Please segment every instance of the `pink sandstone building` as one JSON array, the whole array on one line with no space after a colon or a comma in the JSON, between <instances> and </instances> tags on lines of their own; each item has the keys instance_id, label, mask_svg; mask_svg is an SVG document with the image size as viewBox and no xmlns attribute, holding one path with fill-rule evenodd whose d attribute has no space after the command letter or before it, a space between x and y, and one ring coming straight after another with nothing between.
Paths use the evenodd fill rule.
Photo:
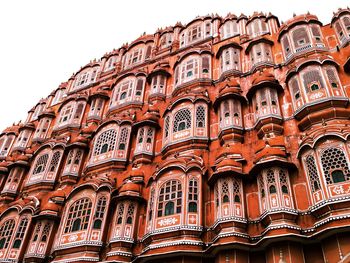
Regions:
<instances>
[{"instance_id":1,"label":"pink sandstone building","mask_svg":"<svg viewBox=\"0 0 350 263\"><path fill-rule=\"evenodd\" d=\"M247 263L321 263L350 262L350 9L339 9L328 24L323 25L314 14L295 16L283 24L272 14L255 13L251 16L229 14L225 17L210 15L196 18L186 25L180 23L141 37L87 64L31 109L25 122L7 128L0 135L0 262L48 262L52 263L87 262Z\"/></svg>"}]
</instances>

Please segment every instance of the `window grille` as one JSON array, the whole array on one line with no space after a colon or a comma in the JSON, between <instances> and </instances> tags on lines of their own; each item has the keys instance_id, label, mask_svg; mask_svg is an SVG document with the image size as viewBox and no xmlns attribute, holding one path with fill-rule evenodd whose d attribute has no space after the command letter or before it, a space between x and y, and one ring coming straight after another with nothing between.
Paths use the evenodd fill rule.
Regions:
<instances>
[{"instance_id":1,"label":"window grille","mask_svg":"<svg viewBox=\"0 0 350 263\"><path fill-rule=\"evenodd\" d=\"M40 223L42 222L38 222L34 231L33 240L33 242L36 242L38 239L39 234L40 234L42 224Z\"/></svg>"},{"instance_id":2,"label":"window grille","mask_svg":"<svg viewBox=\"0 0 350 263\"><path fill-rule=\"evenodd\" d=\"M117 214L117 222L115 223L119 224L122 224L124 211L124 205L123 203L119 203L118 205Z\"/></svg>"},{"instance_id":3,"label":"window grille","mask_svg":"<svg viewBox=\"0 0 350 263\"><path fill-rule=\"evenodd\" d=\"M189 181L188 198L188 212L197 212L198 202L198 183L197 179L193 178Z\"/></svg>"},{"instance_id":4,"label":"window grille","mask_svg":"<svg viewBox=\"0 0 350 263\"><path fill-rule=\"evenodd\" d=\"M106 152L113 151L115 147L116 139L116 132L113 128L102 133L101 134L98 138L96 142L94 151L94 155L98 155L103 153Z\"/></svg>"},{"instance_id":5,"label":"window grille","mask_svg":"<svg viewBox=\"0 0 350 263\"><path fill-rule=\"evenodd\" d=\"M96 229L100 229L102 224L103 216L105 212L107 202L107 198L104 196L103 196L99 198L97 202L96 209L94 217L94 221L93 228Z\"/></svg>"},{"instance_id":6,"label":"window grille","mask_svg":"<svg viewBox=\"0 0 350 263\"><path fill-rule=\"evenodd\" d=\"M132 224L134 215L135 207L136 206L132 203L130 203L128 207L126 218L126 224Z\"/></svg>"},{"instance_id":7,"label":"window grille","mask_svg":"<svg viewBox=\"0 0 350 263\"><path fill-rule=\"evenodd\" d=\"M153 189L152 188L150 198L149 209L148 220L150 221L152 220L154 205L154 200L155 190Z\"/></svg>"},{"instance_id":8,"label":"window grille","mask_svg":"<svg viewBox=\"0 0 350 263\"><path fill-rule=\"evenodd\" d=\"M230 202L229 193L229 185L227 181L224 181L221 186L222 200L223 204L224 203Z\"/></svg>"},{"instance_id":9,"label":"window grille","mask_svg":"<svg viewBox=\"0 0 350 263\"><path fill-rule=\"evenodd\" d=\"M41 238L41 242L46 242L47 240L48 235L49 237L50 227L51 229L51 225L50 223L46 223L48 224L44 224L46 225L44 226Z\"/></svg>"},{"instance_id":10,"label":"window grille","mask_svg":"<svg viewBox=\"0 0 350 263\"><path fill-rule=\"evenodd\" d=\"M333 88L338 88L340 87L338 79L336 75L336 73L334 69L332 68L328 68L327 67L326 72L329 82Z\"/></svg>"},{"instance_id":11,"label":"window grille","mask_svg":"<svg viewBox=\"0 0 350 263\"><path fill-rule=\"evenodd\" d=\"M170 124L169 117L168 115L165 119L165 123L164 125L165 129L164 127L165 133L165 138L168 138L169 134L169 128Z\"/></svg>"},{"instance_id":12,"label":"window grille","mask_svg":"<svg viewBox=\"0 0 350 263\"><path fill-rule=\"evenodd\" d=\"M163 184L163 185L160 189L158 203L158 217L160 217L174 214L175 213L181 213L182 201L182 191L181 182L177 180L172 180Z\"/></svg>"},{"instance_id":13,"label":"window grille","mask_svg":"<svg viewBox=\"0 0 350 263\"><path fill-rule=\"evenodd\" d=\"M22 240L23 240L28 223L29 220L27 218L23 218L20 222L19 226L18 226L13 245L13 248L20 248Z\"/></svg>"},{"instance_id":14,"label":"window grille","mask_svg":"<svg viewBox=\"0 0 350 263\"><path fill-rule=\"evenodd\" d=\"M300 94L299 84L297 79L296 78L292 78L294 79L291 79L289 83L291 88L292 93L295 99L297 100L299 99L301 95Z\"/></svg>"},{"instance_id":15,"label":"window grille","mask_svg":"<svg viewBox=\"0 0 350 263\"><path fill-rule=\"evenodd\" d=\"M234 178L232 178L233 182L233 188L234 202L239 203L241 202L241 197L240 197L241 195L240 184L238 180Z\"/></svg>"},{"instance_id":16,"label":"window grille","mask_svg":"<svg viewBox=\"0 0 350 263\"><path fill-rule=\"evenodd\" d=\"M173 132L177 132L182 130L191 128L191 113L189 109L182 109L178 111L177 111L175 115L174 114Z\"/></svg>"},{"instance_id":17,"label":"window grille","mask_svg":"<svg viewBox=\"0 0 350 263\"><path fill-rule=\"evenodd\" d=\"M307 71L303 76L304 87L305 87L307 93L313 90L311 86L314 84L318 86L319 86L320 89L324 88L324 87L321 75L319 71L314 69L313 70Z\"/></svg>"},{"instance_id":18,"label":"window grille","mask_svg":"<svg viewBox=\"0 0 350 263\"><path fill-rule=\"evenodd\" d=\"M83 198L74 202L71 206L68 213L67 220L64 233L68 233L76 231L85 230L88 228L88 227L90 216L91 215L92 203L90 199L88 198Z\"/></svg>"},{"instance_id":19,"label":"window grille","mask_svg":"<svg viewBox=\"0 0 350 263\"><path fill-rule=\"evenodd\" d=\"M292 36L295 47L298 47L303 46L310 43L310 40L307 32L305 28L299 28L295 30L294 30L292 34Z\"/></svg>"},{"instance_id":20,"label":"window grille","mask_svg":"<svg viewBox=\"0 0 350 263\"><path fill-rule=\"evenodd\" d=\"M125 128L122 128L120 133L119 140L119 145L118 149L121 150L125 150L126 148L126 146L129 134L129 130L128 129L124 127Z\"/></svg>"},{"instance_id":21,"label":"window grille","mask_svg":"<svg viewBox=\"0 0 350 263\"><path fill-rule=\"evenodd\" d=\"M8 247L10 241L13 234L14 229L15 225L15 221L13 219L9 219L2 224L0 228L0 249L3 249Z\"/></svg>"},{"instance_id":22,"label":"window grille","mask_svg":"<svg viewBox=\"0 0 350 263\"><path fill-rule=\"evenodd\" d=\"M327 184L331 184L343 181L346 181L350 179L350 176L349 165L343 150L333 147L332 148L328 148L322 152L321 156L321 160L323 169Z\"/></svg>"},{"instance_id":23,"label":"window grille","mask_svg":"<svg viewBox=\"0 0 350 263\"><path fill-rule=\"evenodd\" d=\"M196 126L197 128L201 128L205 127L205 108L202 106L198 106L196 112Z\"/></svg>"},{"instance_id":24,"label":"window grille","mask_svg":"<svg viewBox=\"0 0 350 263\"><path fill-rule=\"evenodd\" d=\"M44 154L42 155L37 159L34 170L33 171L33 175L38 174L45 171L49 156L48 154Z\"/></svg>"},{"instance_id":25,"label":"window grille","mask_svg":"<svg viewBox=\"0 0 350 263\"><path fill-rule=\"evenodd\" d=\"M59 164L60 159L61 157L61 153L60 151L56 151L53 155L50 163L50 171L52 172L56 170Z\"/></svg>"},{"instance_id":26,"label":"window grille","mask_svg":"<svg viewBox=\"0 0 350 263\"><path fill-rule=\"evenodd\" d=\"M319 177L316 165L315 159L312 155L308 155L305 160L307 171L307 173L309 177L311 189L313 193L321 188L320 185Z\"/></svg>"}]
</instances>

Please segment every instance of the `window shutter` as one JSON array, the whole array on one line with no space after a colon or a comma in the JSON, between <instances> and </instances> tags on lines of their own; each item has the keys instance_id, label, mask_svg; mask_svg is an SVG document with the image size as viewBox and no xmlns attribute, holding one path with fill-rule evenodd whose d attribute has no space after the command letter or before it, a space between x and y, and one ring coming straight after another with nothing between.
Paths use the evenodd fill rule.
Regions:
<instances>
[{"instance_id":1,"label":"window shutter","mask_svg":"<svg viewBox=\"0 0 350 263\"><path fill-rule=\"evenodd\" d=\"M8 136L5 144L4 145L3 150L8 151L10 146L12 142L12 137Z\"/></svg>"},{"instance_id":2,"label":"window shutter","mask_svg":"<svg viewBox=\"0 0 350 263\"><path fill-rule=\"evenodd\" d=\"M202 59L202 71L207 70L209 73L209 58L208 56L204 56Z\"/></svg>"},{"instance_id":3,"label":"window shutter","mask_svg":"<svg viewBox=\"0 0 350 263\"><path fill-rule=\"evenodd\" d=\"M150 46L147 46L146 54L145 58L148 59L146 58L150 58L151 54L152 46L148 45Z\"/></svg>"},{"instance_id":4,"label":"window shutter","mask_svg":"<svg viewBox=\"0 0 350 263\"><path fill-rule=\"evenodd\" d=\"M179 72L178 74L179 68L178 70L179 66L180 65L178 65L175 70L175 83L178 83L178 76Z\"/></svg>"},{"instance_id":5,"label":"window shutter","mask_svg":"<svg viewBox=\"0 0 350 263\"><path fill-rule=\"evenodd\" d=\"M143 78L142 80L141 78L137 80L136 92L136 96L141 96L143 88L143 82L144 84Z\"/></svg>"},{"instance_id":6,"label":"window shutter","mask_svg":"<svg viewBox=\"0 0 350 263\"><path fill-rule=\"evenodd\" d=\"M296 97L294 96L298 93L300 93L299 85L297 80L298 79L294 78L293 79L292 78L290 82L289 82L293 96Z\"/></svg>"},{"instance_id":7,"label":"window shutter","mask_svg":"<svg viewBox=\"0 0 350 263\"><path fill-rule=\"evenodd\" d=\"M83 105L83 103L79 103L77 107L74 115L74 119L80 119L83 112L84 103Z\"/></svg>"},{"instance_id":8,"label":"window shutter","mask_svg":"<svg viewBox=\"0 0 350 263\"><path fill-rule=\"evenodd\" d=\"M260 31L259 24L260 20L256 19L252 22L253 24L253 30L254 30L253 34L258 34Z\"/></svg>"},{"instance_id":9,"label":"window shutter","mask_svg":"<svg viewBox=\"0 0 350 263\"><path fill-rule=\"evenodd\" d=\"M202 25L201 25L196 28L197 32L197 35L196 39L197 39L201 38L202 34Z\"/></svg>"},{"instance_id":10,"label":"window shutter","mask_svg":"<svg viewBox=\"0 0 350 263\"><path fill-rule=\"evenodd\" d=\"M323 83L322 78L319 71L314 69L307 72L303 75L303 80L305 89L307 93L310 91L309 86L312 82L316 82L319 83L321 89L322 87L323 89Z\"/></svg>"},{"instance_id":11,"label":"window shutter","mask_svg":"<svg viewBox=\"0 0 350 263\"><path fill-rule=\"evenodd\" d=\"M289 40L287 36L285 35L282 40L282 44L284 49L286 53L286 54L290 54L291 52Z\"/></svg>"},{"instance_id":12,"label":"window shutter","mask_svg":"<svg viewBox=\"0 0 350 263\"><path fill-rule=\"evenodd\" d=\"M209 36L211 32L211 24L210 23L206 23L206 35Z\"/></svg>"},{"instance_id":13,"label":"window shutter","mask_svg":"<svg viewBox=\"0 0 350 263\"><path fill-rule=\"evenodd\" d=\"M337 87L341 86L339 84L338 78L337 78L335 70L331 68L327 68L326 71L327 76L329 81L329 84L330 82L332 86L333 84L331 83L335 83L337 86Z\"/></svg>"},{"instance_id":14,"label":"window shutter","mask_svg":"<svg viewBox=\"0 0 350 263\"><path fill-rule=\"evenodd\" d=\"M165 76L161 75L159 75L159 87L161 90L164 89L165 85Z\"/></svg>"},{"instance_id":15,"label":"window shutter","mask_svg":"<svg viewBox=\"0 0 350 263\"><path fill-rule=\"evenodd\" d=\"M296 47L302 46L310 43L310 41L309 37L305 28L298 28L300 29L296 29L293 33L293 40ZM299 42L302 40L304 40L304 43Z\"/></svg>"}]
</instances>

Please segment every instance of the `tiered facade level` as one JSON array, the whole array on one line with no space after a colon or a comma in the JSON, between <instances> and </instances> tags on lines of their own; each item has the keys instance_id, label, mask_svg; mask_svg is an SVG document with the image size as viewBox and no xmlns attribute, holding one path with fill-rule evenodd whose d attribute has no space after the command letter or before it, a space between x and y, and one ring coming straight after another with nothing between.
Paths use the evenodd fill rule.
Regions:
<instances>
[{"instance_id":1,"label":"tiered facade level","mask_svg":"<svg viewBox=\"0 0 350 263\"><path fill-rule=\"evenodd\" d=\"M87 64L31 110L25 122L8 128L0 135L0 262L144 262L287 263L350 262L350 240L350 9L339 9L329 24L324 25L312 14L296 16L281 25L275 16L255 13L250 17L229 15L224 18L215 15L199 17L185 26L179 23L150 35L146 35Z\"/></svg>"}]
</instances>

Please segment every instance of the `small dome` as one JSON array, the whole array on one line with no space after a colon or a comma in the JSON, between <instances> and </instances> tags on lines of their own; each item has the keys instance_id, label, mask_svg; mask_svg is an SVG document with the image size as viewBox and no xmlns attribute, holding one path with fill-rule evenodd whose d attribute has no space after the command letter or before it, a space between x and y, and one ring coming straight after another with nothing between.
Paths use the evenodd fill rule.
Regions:
<instances>
[{"instance_id":1,"label":"small dome","mask_svg":"<svg viewBox=\"0 0 350 263\"><path fill-rule=\"evenodd\" d=\"M252 85L257 85L263 82L275 82L276 80L273 74L267 72L263 72L265 73L259 75L252 81Z\"/></svg>"},{"instance_id":2,"label":"small dome","mask_svg":"<svg viewBox=\"0 0 350 263\"><path fill-rule=\"evenodd\" d=\"M60 207L56 204L49 200L49 201L42 205L42 206L41 210L44 211L49 211L58 212Z\"/></svg>"},{"instance_id":3,"label":"small dome","mask_svg":"<svg viewBox=\"0 0 350 263\"><path fill-rule=\"evenodd\" d=\"M129 195L134 196L139 196L140 194L140 186L137 184L132 182L132 181L128 181L120 187L119 192L119 196Z\"/></svg>"}]
</instances>

